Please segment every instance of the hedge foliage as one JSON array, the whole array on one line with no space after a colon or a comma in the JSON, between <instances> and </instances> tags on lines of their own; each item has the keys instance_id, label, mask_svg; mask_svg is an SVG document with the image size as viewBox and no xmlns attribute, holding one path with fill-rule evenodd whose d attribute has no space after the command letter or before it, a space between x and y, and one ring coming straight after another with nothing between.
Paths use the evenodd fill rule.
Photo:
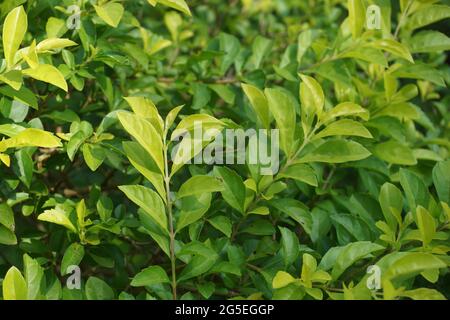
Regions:
<instances>
[{"instance_id":1,"label":"hedge foliage","mask_svg":"<svg viewBox=\"0 0 450 320\"><path fill-rule=\"evenodd\" d=\"M449 137L450 71L445 50L450 50L448 1L397 0L191 0L188 5L184 0L5 0L0 4L2 29L0 83L0 275L3 299L445 299L450 297L450 182ZM206 147L213 137L179 139L181 133L191 132L197 122L210 129L279 129L280 170L271 175L261 175L261 165L246 162L232 165L187 162L191 158L174 149L176 145Z\"/></svg>"}]
</instances>

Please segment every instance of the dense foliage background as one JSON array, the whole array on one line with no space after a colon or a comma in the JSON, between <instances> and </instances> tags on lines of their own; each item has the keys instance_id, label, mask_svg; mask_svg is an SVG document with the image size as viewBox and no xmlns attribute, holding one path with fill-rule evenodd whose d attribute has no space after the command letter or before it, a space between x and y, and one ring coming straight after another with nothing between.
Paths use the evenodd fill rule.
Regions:
<instances>
[{"instance_id":1,"label":"dense foliage background","mask_svg":"<svg viewBox=\"0 0 450 320\"><path fill-rule=\"evenodd\" d=\"M3 299L441 299L450 298L450 227L449 93L450 73L445 50L450 50L448 1L424 0L192 0L121 0L6 0L1 2L2 54L0 73L0 273ZM190 131L195 120L211 128L279 128L281 132L281 171L273 176L261 176L256 165L172 165L168 155L173 147L173 128ZM367 30L365 9L373 3L381 9L381 29ZM81 273L81 289L76 288L77 264Z\"/></svg>"}]
</instances>

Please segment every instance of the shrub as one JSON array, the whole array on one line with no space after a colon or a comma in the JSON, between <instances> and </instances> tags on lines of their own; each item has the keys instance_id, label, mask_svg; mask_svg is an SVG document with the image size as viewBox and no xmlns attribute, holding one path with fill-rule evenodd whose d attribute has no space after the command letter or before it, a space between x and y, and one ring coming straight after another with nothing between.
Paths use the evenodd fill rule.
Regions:
<instances>
[{"instance_id":1,"label":"shrub","mask_svg":"<svg viewBox=\"0 0 450 320\"><path fill-rule=\"evenodd\" d=\"M0 273L3 299L445 299L449 297L450 176L448 111L450 74L445 52L450 49L450 39L444 34L450 6L435 1L338 0L314 1L198 1L170 0L127 1L11 0L1 3L3 56L0 73ZM268 139L266 146L279 141L279 162L268 171L261 162L251 162L251 140L236 152L248 151L247 156L226 164L190 160L198 155L233 156L236 150L228 147L225 132L243 132L250 129ZM212 134L196 136L197 124Z\"/></svg>"}]
</instances>

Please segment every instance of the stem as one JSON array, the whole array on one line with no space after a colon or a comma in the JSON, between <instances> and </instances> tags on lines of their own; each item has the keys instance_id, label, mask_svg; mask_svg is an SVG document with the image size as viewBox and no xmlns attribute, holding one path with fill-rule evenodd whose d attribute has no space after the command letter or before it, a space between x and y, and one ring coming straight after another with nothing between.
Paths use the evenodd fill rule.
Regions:
<instances>
[{"instance_id":1,"label":"stem","mask_svg":"<svg viewBox=\"0 0 450 320\"><path fill-rule=\"evenodd\" d=\"M166 206L168 214L169 221L170 243L170 258L171 262L172 284L172 290L173 300L177 300L177 291L176 272L176 268L175 245L175 235L173 221L172 207L172 203L170 197L170 178L168 168L168 161L167 152L168 147L164 137L164 152L165 170L165 174L164 181L165 179L166 199Z\"/></svg>"},{"instance_id":2,"label":"stem","mask_svg":"<svg viewBox=\"0 0 450 320\"><path fill-rule=\"evenodd\" d=\"M404 20L408 14L408 12L413 2L413 1L410 0L405 8L405 9L402 14L400 18L394 34L394 39L397 39L400 29L403 24Z\"/></svg>"}]
</instances>

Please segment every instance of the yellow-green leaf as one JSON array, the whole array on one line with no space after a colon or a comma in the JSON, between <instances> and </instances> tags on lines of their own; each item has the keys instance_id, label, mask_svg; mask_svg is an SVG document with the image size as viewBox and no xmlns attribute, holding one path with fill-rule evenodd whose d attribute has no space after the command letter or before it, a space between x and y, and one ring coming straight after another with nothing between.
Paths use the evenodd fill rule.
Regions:
<instances>
[{"instance_id":1,"label":"yellow-green leaf","mask_svg":"<svg viewBox=\"0 0 450 320\"><path fill-rule=\"evenodd\" d=\"M283 271L279 271L275 276L273 279L272 284L273 288L276 289L282 288L287 286L292 283L296 282L297 280L288 273Z\"/></svg>"},{"instance_id":2,"label":"yellow-green leaf","mask_svg":"<svg viewBox=\"0 0 450 320\"><path fill-rule=\"evenodd\" d=\"M164 127L164 123L154 103L150 100L144 97L126 97L124 98L132 109L135 114L140 117L147 118L158 132L162 135Z\"/></svg>"},{"instance_id":3,"label":"yellow-green leaf","mask_svg":"<svg viewBox=\"0 0 450 320\"><path fill-rule=\"evenodd\" d=\"M21 71L17 70L12 70L0 75L0 81L4 82L10 86L15 90L19 90L20 89L22 85L23 79Z\"/></svg>"},{"instance_id":4,"label":"yellow-green leaf","mask_svg":"<svg viewBox=\"0 0 450 320\"><path fill-rule=\"evenodd\" d=\"M77 43L69 39L65 38L49 38L51 39L46 39L40 42L36 47L37 52L42 53L42 52L46 52L52 50L56 50L65 48L71 46L75 46L78 44Z\"/></svg>"},{"instance_id":5,"label":"yellow-green leaf","mask_svg":"<svg viewBox=\"0 0 450 320\"><path fill-rule=\"evenodd\" d=\"M348 0L349 22L352 35L354 39L360 36L363 30L365 18L365 14L364 5L362 0Z\"/></svg>"},{"instance_id":6,"label":"yellow-green leaf","mask_svg":"<svg viewBox=\"0 0 450 320\"><path fill-rule=\"evenodd\" d=\"M27 300L27 285L25 280L21 273L17 268L13 266L8 271L6 274L2 284L3 294L3 300Z\"/></svg>"},{"instance_id":7,"label":"yellow-green leaf","mask_svg":"<svg viewBox=\"0 0 450 320\"><path fill-rule=\"evenodd\" d=\"M30 147L54 148L62 146L59 138L55 137L52 133L38 129L33 128L29 128L22 131L12 138L0 141L0 151L4 151L9 148Z\"/></svg>"},{"instance_id":8,"label":"yellow-green leaf","mask_svg":"<svg viewBox=\"0 0 450 320\"><path fill-rule=\"evenodd\" d=\"M156 163L161 172L164 172L163 144L160 135L151 123L145 119L134 114L129 112L122 111L118 113L118 118L122 125L125 129L148 153L153 159Z\"/></svg>"},{"instance_id":9,"label":"yellow-green leaf","mask_svg":"<svg viewBox=\"0 0 450 320\"><path fill-rule=\"evenodd\" d=\"M38 220L43 221L44 221L56 224L63 226L76 233L77 232L75 227L70 220L64 211L59 207L55 207L57 208L47 210L38 216Z\"/></svg>"},{"instance_id":10,"label":"yellow-green leaf","mask_svg":"<svg viewBox=\"0 0 450 320\"><path fill-rule=\"evenodd\" d=\"M112 2L110 2L100 6L94 5L95 10L98 15L104 22L113 27L117 27L119 24L124 12L124 8L121 4Z\"/></svg>"},{"instance_id":11,"label":"yellow-green leaf","mask_svg":"<svg viewBox=\"0 0 450 320\"><path fill-rule=\"evenodd\" d=\"M52 84L62 89L67 92L68 88L67 83L62 73L55 67L51 65L46 64L42 64L37 67L33 69L33 68L23 70L23 74L38 80L48 83Z\"/></svg>"},{"instance_id":12,"label":"yellow-green leaf","mask_svg":"<svg viewBox=\"0 0 450 320\"><path fill-rule=\"evenodd\" d=\"M242 84L242 88L248 99L249 99L250 103L257 115L262 124L265 129L270 129L270 113L267 99L262 91L258 88L254 86L247 84Z\"/></svg>"},{"instance_id":13,"label":"yellow-green leaf","mask_svg":"<svg viewBox=\"0 0 450 320\"><path fill-rule=\"evenodd\" d=\"M5 19L3 26L3 47L4 53L8 68L12 67L14 63L14 58L17 51L18 50L26 32L28 24L27 16L22 5L21 7L17 7L10 12Z\"/></svg>"},{"instance_id":14,"label":"yellow-green leaf","mask_svg":"<svg viewBox=\"0 0 450 320\"><path fill-rule=\"evenodd\" d=\"M190 16L192 15L188 6L184 0L157 0L157 3L159 3L172 8L180 11ZM154 2L156 1L151 1ZM150 1L152 0L148 0Z\"/></svg>"}]
</instances>

